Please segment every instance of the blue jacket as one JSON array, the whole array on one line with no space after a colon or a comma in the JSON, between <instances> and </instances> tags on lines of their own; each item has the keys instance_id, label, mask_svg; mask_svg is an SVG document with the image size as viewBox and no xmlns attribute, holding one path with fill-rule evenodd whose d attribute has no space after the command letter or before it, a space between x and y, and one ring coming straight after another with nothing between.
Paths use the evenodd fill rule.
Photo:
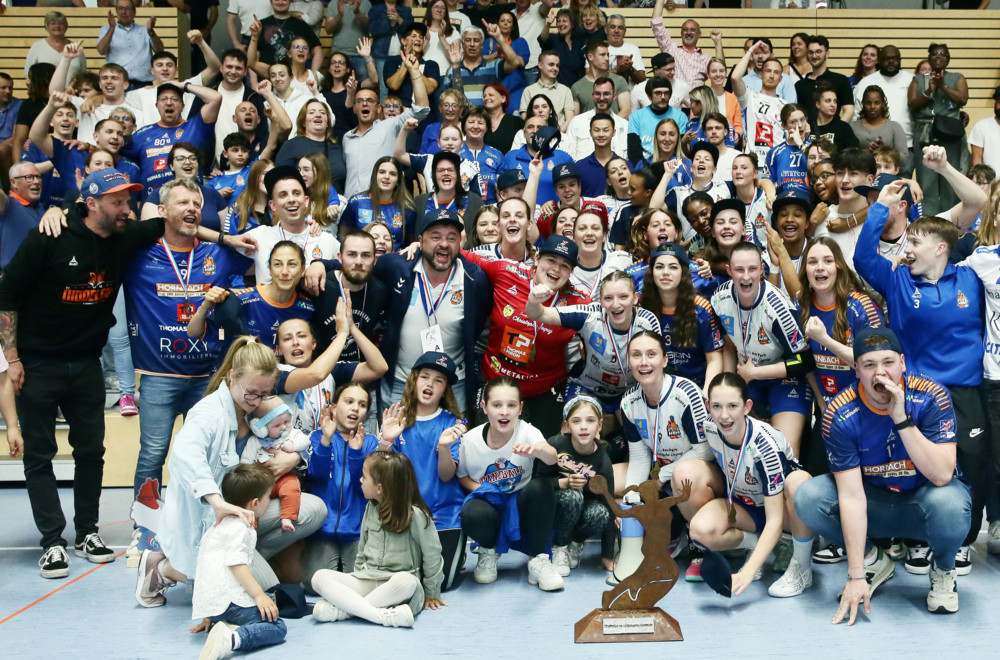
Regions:
<instances>
[{"instance_id":1,"label":"blue jacket","mask_svg":"<svg viewBox=\"0 0 1000 660\"><path fill-rule=\"evenodd\" d=\"M904 351L908 373L920 372L946 387L959 386L975 386L981 383L984 352L983 286L979 277L971 268L948 264L936 285L912 276L909 268L901 267L893 271L889 260L879 254L879 239L889 215L888 207L876 202L870 207L855 249L854 263L858 273L885 298L888 309L889 326L897 335Z\"/></svg>"},{"instance_id":2,"label":"blue jacket","mask_svg":"<svg viewBox=\"0 0 1000 660\"><path fill-rule=\"evenodd\" d=\"M366 435L361 450L351 449L339 432L335 433L329 448L321 443L322 431L317 430L311 434L312 454L308 467L309 480L307 484L307 491L323 499L327 506L327 519L315 535L341 543L349 543L359 540L362 519L367 502L360 485L363 463L368 455L378 448L378 439L373 435Z\"/></svg>"}]
</instances>

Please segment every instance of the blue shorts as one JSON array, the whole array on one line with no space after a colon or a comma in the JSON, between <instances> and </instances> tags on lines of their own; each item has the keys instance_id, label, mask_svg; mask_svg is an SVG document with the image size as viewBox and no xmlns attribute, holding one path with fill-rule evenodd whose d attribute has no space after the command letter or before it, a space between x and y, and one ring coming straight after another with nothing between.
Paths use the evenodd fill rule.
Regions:
<instances>
[{"instance_id":1,"label":"blue shorts","mask_svg":"<svg viewBox=\"0 0 1000 660\"><path fill-rule=\"evenodd\" d=\"M578 383L571 382L567 384L565 395L565 402L569 402L575 397L581 395L586 395L597 399L601 404L603 414L613 414L620 410L621 400L624 394L611 397L600 396L593 393Z\"/></svg>"},{"instance_id":2,"label":"blue shorts","mask_svg":"<svg viewBox=\"0 0 1000 660\"><path fill-rule=\"evenodd\" d=\"M808 417L811 413L813 401L813 393L804 378L790 378L753 381L748 384L748 392L753 402L753 407L759 417L768 418L783 412L796 412Z\"/></svg>"},{"instance_id":3,"label":"blue shorts","mask_svg":"<svg viewBox=\"0 0 1000 660\"><path fill-rule=\"evenodd\" d=\"M766 516L764 507L760 507L744 503L743 501L737 498L734 498L733 502L747 512L751 518L755 526L754 532L759 532L764 528L766 521Z\"/></svg>"}]
</instances>

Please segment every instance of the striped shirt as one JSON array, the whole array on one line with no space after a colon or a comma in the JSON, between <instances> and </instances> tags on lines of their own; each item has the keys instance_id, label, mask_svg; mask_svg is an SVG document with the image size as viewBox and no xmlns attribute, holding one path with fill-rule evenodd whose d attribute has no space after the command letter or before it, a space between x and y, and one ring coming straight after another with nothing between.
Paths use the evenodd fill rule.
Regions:
<instances>
[{"instance_id":1,"label":"striped shirt","mask_svg":"<svg viewBox=\"0 0 1000 660\"><path fill-rule=\"evenodd\" d=\"M676 68L676 77L688 82L693 88L704 84L706 77L708 64L712 55L697 48L693 51L689 51L672 39L663 24L662 18L652 18L650 22L654 36L661 51L671 54L675 58Z\"/></svg>"}]
</instances>

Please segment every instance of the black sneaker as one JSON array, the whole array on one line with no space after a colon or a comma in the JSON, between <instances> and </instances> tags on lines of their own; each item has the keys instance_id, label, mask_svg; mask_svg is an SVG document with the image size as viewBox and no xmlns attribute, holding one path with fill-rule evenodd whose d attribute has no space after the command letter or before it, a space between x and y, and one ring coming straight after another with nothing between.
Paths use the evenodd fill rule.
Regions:
<instances>
[{"instance_id":1,"label":"black sneaker","mask_svg":"<svg viewBox=\"0 0 1000 660\"><path fill-rule=\"evenodd\" d=\"M845 548L834 543L830 543L824 548L813 553L812 556L813 563L828 564L838 563L847 560Z\"/></svg>"},{"instance_id":2,"label":"black sneaker","mask_svg":"<svg viewBox=\"0 0 1000 660\"><path fill-rule=\"evenodd\" d=\"M64 546L59 545L55 545L46 549L38 563L42 577L47 579L64 578L69 575L69 557Z\"/></svg>"},{"instance_id":3,"label":"black sneaker","mask_svg":"<svg viewBox=\"0 0 1000 660\"><path fill-rule=\"evenodd\" d=\"M114 561L115 557L114 552L107 547L96 532L88 535L82 541L75 544L75 551L76 555L84 558L93 563L103 564Z\"/></svg>"},{"instance_id":4,"label":"black sneaker","mask_svg":"<svg viewBox=\"0 0 1000 660\"><path fill-rule=\"evenodd\" d=\"M905 570L911 574L926 575L930 573L933 554L927 543L918 541L914 542L907 542L907 558L904 564Z\"/></svg>"}]
</instances>

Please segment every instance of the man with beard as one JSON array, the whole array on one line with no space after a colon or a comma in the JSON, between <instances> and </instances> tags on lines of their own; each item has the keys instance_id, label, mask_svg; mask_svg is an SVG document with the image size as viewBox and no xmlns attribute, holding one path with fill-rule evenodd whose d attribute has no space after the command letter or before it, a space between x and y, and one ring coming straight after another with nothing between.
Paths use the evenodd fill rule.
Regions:
<instances>
[{"instance_id":1,"label":"man with beard","mask_svg":"<svg viewBox=\"0 0 1000 660\"><path fill-rule=\"evenodd\" d=\"M255 104L249 101L242 101L237 105L233 118L235 122L237 132L247 138L250 145L248 163L252 163L258 159L268 143L271 131L278 131L276 142L281 142L287 137L291 130L291 121L280 102L273 100L270 104L274 119L273 124L263 121ZM273 95L272 87L269 81L262 81L257 88L261 90L260 95L266 99ZM220 151L219 159L220 169L224 171L228 170L228 161ZM224 147L224 138L217 143L219 147Z\"/></svg>"},{"instance_id":2,"label":"man with beard","mask_svg":"<svg viewBox=\"0 0 1000 660\"><path fill-rule=\"evenodd\" d=\"M814 93L819 83L825 81L829 83L832 90L836 92L839 117L845 121L853 120L855 107L850 83L847 77L828 68L829 44L828 40L822 35L812 35L807 38L807 55L812 71L794 84L798 103L803 109L811 122L815 122L817 111L814 101Z\"/></svg>"},{"instance_id":3,"label":"man with beard","mask_svg":"<svg viewBox=\"0 0 1000 660\"><path fill-rule=\"evenodd\" d=\"M572 85L571 89L574 99L575 111L579 113L594 109L594 102L592 96L592 90L598 79L607 78L613 83L615 97L611 104L611 112L627 119L631 113L631 106L630 88L625 79L618 75L609 71L609 58L607 41L592 41L587 44L585 52L587 67L584 76Z\"/></svg>"},{"instance_id":4,"label":"man with beard","mask_svg":"<svg viewBox=\"0 0 1000 660\"><path fill-rule=\"evenodd\" d=\"M221 157L222 145L225 136L238 130L244 132L237 115L237 108L244 102L251 102L256 109L258 123L268 124L260 118L264 113L264 98L255 92L246 76L248 59L245 52L237 48L233 48L222 53L221 78L211 86L221 94L222 100L215 127L215 153L217 158ZM266 137L261 144L266 143ZM271 107L276 107L272 102Z\"/></svg>"},{"instance_id":5,"label":"man with beard","mask_svg":"<svg viewBox=\"0 0 1000 660\"><path fill-rule=\"evenodd\" d=\"M66 525L52 463L57 451L55 428L57 407L61 409L70 426L70 440L74 456L75 553L97 564L113 561L116 553L105 546L97 532L104 463L104 380L99 358L114 322L113 308L129 258L135 251L153 244L165 232L163 219L128 223L130 194L143 188L111 168L91 173L83 182L84 203L71 208L67 229L56 238L31 230L8 265L0 285L0 333L25 437L24 470L29 499L44 551L40 564L42 578L60 578L69 575L67 543L62 535Z\"/></svg>"},{"instance_id":6,"label":"man with beard","mask_svg":"<svg viewBox=\"0 0 1000 660\"><path fill-rule=\"evenodd\" d=\"M629 133L639 136L642 147L644 157L648 158L652 157L655 138L656 128L660 121L668 118L674 120L677 124L679 137L685 133L687 125L687 117L678 109L670 106L670 101L672 94L672 84L664 78L652 78L645 83L647 94L651 102L649 106L640 109L633 113L629 119Z\"/></svg>"},{"instance_id":7,"label":"man with beard","mask_svg":"<svg viewBox=\"0 0 1000 660\"><path fill-rule=\"evenodd\" d=\"M594 151L595 147L590 132L591 120L598 113L610 115L614 123L614 132L611 142L611 149L616 153L624 155L627 150L628 143L629 121L611 111L612 103L615 99L613 81L605 76L595 79L591 95L594 108L573 117L566 130L566 139L560 146L575 160L581 160Z\"/></svg>"},{"instance_id":8,"label":"man with beard","mask_svg":"<svg viewBox=\"0 0 1000 660\"><path fill-rule=\"evenodd\" d=\"M901 59L899 49L893 45L886 45L880 49L878 57L878 69L873 73L861 79L854 90L854 120L858 120L863 110L863 99L865 91L868 87L874 85L879 87L885 95L891 119L902 126L907 138L907 145L912 148L911 119L907 99L908 89L914 77L913 73L901 69Z\"/></svg>"},{"instance_id":9,"label":"man with beard","mask_svg":"<svg viewBox=\"0 0 1000 660\"><path fill-rule=\"evenodd\" d=\"M993 93L994 107L994 117L988 117L976 122L972 129L969 139L972 157L971 164L976 165L983 163L991 167L997 172L1000 167L1000 87L997 87Z\"/></svg>"},{"instance_id":10,"label":"man with beard","mask_svg":"<svg viewBox=\"0 0 1000 660\"><path fill-rule=\"evenodd\" d=\"M42 191L42 178L35 164L30 162L21 162L10 169L10 194L6 194L0 188L0 273L6 268L20 245L31 230L37 227L40 220L46 209L40 203Z\"/></svg>"}]
</instances>

